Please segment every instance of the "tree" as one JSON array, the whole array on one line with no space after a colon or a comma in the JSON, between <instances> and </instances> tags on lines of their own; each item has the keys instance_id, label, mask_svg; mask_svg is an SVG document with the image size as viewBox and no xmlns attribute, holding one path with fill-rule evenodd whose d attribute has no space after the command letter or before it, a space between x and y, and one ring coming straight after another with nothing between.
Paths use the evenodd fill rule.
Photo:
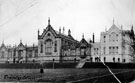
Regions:
<instances>
[{"instance_id":1,"label":"tree","mask_svg":"<svg viewBox=\"0 0 135 83\"><path fill-rule=\"evenodd\" d=\"M122 35L128 34L128 35L130 39L129 40L125 40L122 36L123 41L122 39L123 43L122 41L122 46L126 45L125 44L129 45L129 49L130 53L129 56L131 56L131 62L134 62L135 64L135 37L133 27L132 25L131 31L129 31L125 33L123 31Z\"/></svg>"}]
</instances>

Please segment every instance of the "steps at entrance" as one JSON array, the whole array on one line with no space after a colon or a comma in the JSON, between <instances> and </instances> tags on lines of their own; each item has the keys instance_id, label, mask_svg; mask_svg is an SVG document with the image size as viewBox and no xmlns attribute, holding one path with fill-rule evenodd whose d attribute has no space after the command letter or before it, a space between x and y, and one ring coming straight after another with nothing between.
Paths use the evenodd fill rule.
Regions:
<instances>
[{"instance_id":1,"label":"steps at entrance","mask_svg":"<svg viewBox=\"0 0 135 83\"><path fill-rule=\"evenodd\" d=\"M86 57L85 59L81 59L77 65L76 68L82 68L86 62Z\"/></svg>"}]
</instances>

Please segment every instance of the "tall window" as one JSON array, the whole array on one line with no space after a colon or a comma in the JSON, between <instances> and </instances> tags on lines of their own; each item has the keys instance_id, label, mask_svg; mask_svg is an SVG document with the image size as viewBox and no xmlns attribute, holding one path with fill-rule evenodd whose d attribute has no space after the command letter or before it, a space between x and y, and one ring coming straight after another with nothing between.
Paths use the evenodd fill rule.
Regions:
<instances>
[{"instance_id":1,"label":"tall window","mask_svg":"<svg viewBox=\"0 0 135 83\"><path fill-rule=\"evenodd\" d=\"M43 43L41 41L41 48L40 52L43 53Z\"/></svg>"},{"instance_id":2,"label":"tall window","mask_svg":"<svg viewBox=\"0 0 135 83\"><path fill-rule=\"evenodd\" d=\"M104 47L104 54L106 54L105 51L106 51L106 47Z\"/></svg>"},{"instance_id":3,"label":"tall window","mask_svg":"<svg viewBox=\"0 0 135 83\"><path fill-rule=\"evenodd\" d=\"M111 47L109 47L109 54L111 54Z\"/></svg>"},{"instance_id":4,"label":"tall window","mask_svg":"<svg viewBox=\"0 0 135 83\"><path fill-rule=\"evenodd\" d=\"M105 42L106 36L104 36L104 44Z\"/></svg>"},{"instance_id":5,"label":"tall window","mask_svg":"<svg viewBox=\"0 0 135 83\"><path fill-rule=\"evenodd\" d=\"M57 41L55 41L54 53L55 52L57 52Z\"/></svg>"},{"instance_id":6,"label":"tall window","mask_svg":"<svg viewBox=\"0 0 135 83\"><path fill-rule=\"evenodd\" d=\"M45 42L45 53L48 54L52 54L52 40L51 39L47 39Z\"/></svg>"},{"instance_id":7,"label":"tall window","mask_svg":"<svg viewBox=\"0 0 135 83\"><path fill-rule=\"evenodd\" d=\"M118 55L118 46L115 48L117 49L116 52Z\"/></svg>"}]
</instances>

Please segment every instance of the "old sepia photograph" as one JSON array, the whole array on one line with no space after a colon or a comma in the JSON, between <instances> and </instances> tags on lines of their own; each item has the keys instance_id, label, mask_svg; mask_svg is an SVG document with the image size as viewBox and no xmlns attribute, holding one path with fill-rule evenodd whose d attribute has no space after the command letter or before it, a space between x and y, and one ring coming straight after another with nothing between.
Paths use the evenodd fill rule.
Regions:
<instances>
[{"instance_id":1,"label":"old sepia photograph","mask_svg":"<svg viewBox=\"0 0 135 83\"><path fill-rule=\"evenodd\" d=\"M15 82L19 83L26 82L34 83L38 82L49 83L135 83L135 32L134 34L135 26L135 0L0 0L0 82Z\"/></svg>"}]
</instances>

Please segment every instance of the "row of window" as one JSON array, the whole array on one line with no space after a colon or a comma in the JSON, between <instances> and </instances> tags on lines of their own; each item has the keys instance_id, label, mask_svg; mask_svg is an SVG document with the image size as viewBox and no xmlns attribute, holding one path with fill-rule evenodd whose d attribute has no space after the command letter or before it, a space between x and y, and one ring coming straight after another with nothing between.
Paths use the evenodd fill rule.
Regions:
<instances>
[{"instance_id":1,"label":"row of window","mask_svg":"<svg viewBox=\"0 0 135 83\"><path fill-rule=\"evenodd\" d=\"M118 46L110 46L109 49L109 54L118 54ZM106 54L106 47L104 47L103 50L103 54Z\"/></svg>"}]
</instances>

